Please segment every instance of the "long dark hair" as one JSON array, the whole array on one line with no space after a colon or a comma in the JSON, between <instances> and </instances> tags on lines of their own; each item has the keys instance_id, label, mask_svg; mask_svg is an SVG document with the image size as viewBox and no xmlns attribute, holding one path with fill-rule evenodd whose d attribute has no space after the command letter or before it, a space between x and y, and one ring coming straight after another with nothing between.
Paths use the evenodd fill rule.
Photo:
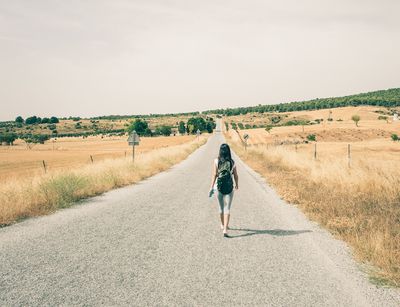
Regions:
<instances>
[{"instance_id":1,"label":"long dark hair","mask_svg":"<svg viewBox=\"0 0 400 307\"><path fill-rule=\"evenodd\" d=\"M225 143L222 143L220 147L218 159L218 166L219 168L220 164L226 161L229 161L232 169L234 162L232 159L231 155L231 151L229 145Z\"/></svg>"}]
</instances>

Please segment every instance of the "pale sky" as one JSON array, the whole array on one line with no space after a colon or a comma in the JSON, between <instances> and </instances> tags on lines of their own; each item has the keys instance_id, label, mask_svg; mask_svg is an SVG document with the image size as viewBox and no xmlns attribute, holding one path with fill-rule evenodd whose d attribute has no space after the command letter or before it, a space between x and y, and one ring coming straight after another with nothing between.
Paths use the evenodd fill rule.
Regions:
<instances>
[{"instance_id":1,"label":"pale sky","mask_svg":"<svg viewBox=\"0 0 400 307\"><path fill-rule=\"evenodd\" d=\"M400 1L396 0L223 0L34 0L0 0L0 120L10 120L18 116L89 116L119 114L140 114L197 111L219 108L268 104L350 94L400 86Z\"/></svg>"}]
</instances>

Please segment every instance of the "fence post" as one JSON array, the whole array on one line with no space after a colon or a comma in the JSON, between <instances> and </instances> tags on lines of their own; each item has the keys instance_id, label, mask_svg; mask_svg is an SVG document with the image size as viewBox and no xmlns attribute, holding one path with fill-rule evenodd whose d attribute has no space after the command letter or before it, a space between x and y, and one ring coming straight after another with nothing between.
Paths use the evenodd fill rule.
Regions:
<instances>
[{"instance_id":1,"label":"fence post","mask_svg":"<svg viewBox=\"0 0 400 307\"><path fill-rule=\"evenodd\" d=\"M351 165L351 146L352 145L348 144L348 167L352 166Z\"/></svg>"},{"instance_id":2,"label":"fence post","mask_svg":"<svg viewBox=\"0 0 400 307\"><path fill-rule=\"evenodd\" d=\"M90 157L92 164L93 162L93 158L91 154Z\"/></svg>"},{"instance_id":3,"label":"fence post","mask_svg":"<svg viewBox=\"0 0 400 307\"><path fill-rule=\"evenodd\" d=\"M317 157L317 143L315 143L314 150L314 159L318 158Z\"/></svg>"},{"instance_id":4,"label":"fence post","mask_svg":"<svg viewBox=\"0 0 400 307\"><path fill-rule=\"evenodd\" d=\"M132 162L134 162L135 156L135 145L133 142L132 149Z\"/></svg>"},{"instance_id":5,"label":"fence post","mask_svg":"<svg viewBox=\"0 0 400 307\"><path fill-rule=\"evenodd\" d=\"M43 160L42 162L45 174L46 172L47 174L47 167L45 161Z\"/></svg>"}]
</instances>

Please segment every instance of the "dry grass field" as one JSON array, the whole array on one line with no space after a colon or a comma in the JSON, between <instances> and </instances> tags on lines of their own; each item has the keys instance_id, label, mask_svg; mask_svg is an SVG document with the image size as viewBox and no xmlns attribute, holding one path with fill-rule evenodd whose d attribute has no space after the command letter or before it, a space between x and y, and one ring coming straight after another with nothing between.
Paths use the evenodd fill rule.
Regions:
<instances>
[{"instance_id":1,"label":"dry grass field","mask_svg":"<svg viewBox=\"0 0 400 307\"><path fill-rule=\"evenodd\" d=\"M337 125L339 127L353 128L355 125L351 118L355 114L359 115L361 118L359 125L365 128L370 127L375 125L377 120L382 123L387 123L384 117L386 117L389 124L392 120L392 116L389 115L391 110L400 113L400 108L391 108L368 106L359 106L355 107L346 107L329 109L325 109L309 111L284 112L280 113L250 113L243 115L231 116L224 119L228 124L233 122L251 126L255 125L260 126L265 126L273 123L272 120L273 116L279 120L278 124L284 124L291 120L305 120L314 121L323 119L323 126L329 127ZM329 117L333 121L328 121Z\"/></svg>"},{"instance_id":2,"label":"dry grass field","mask_svg":"<svg viewBox=\"0 0 400 307\"><path fill-rule=\"evenodd\" d=\"M92 163L91 156L95 164L105 159L126 157L131 157L132 153L132 147L128 145L127 136L114 136L110 137L90 136L86 138L78 137L58 138L56 141L52 139L43 144L37 144L32 149L28 149L22 140L16 141L14 146L0 146L0 181L13 179L17 179L23 177L32 177L40 175L44 173L43 162L44 159L48 171L67 169L79 167ZM136 156L141 154L155 149L182 144L194 140L194 136L187 135L185 136L155 137L145 137L141 138L140 145L135 148Z\"/></svg>"},{"instance_id":3,"label":"dry grass field","mask_svg":"<svg viewBox=\"0 0 400 307\"><path fill-rule=\"evenodd\" d=\"M373 113L369 119L366 113L361 113L361 120L357 128L350 118L355 108L343 108L341 115L343 121L309 126L304 127L304 133L302 126L274 127L269 133L262 129L241 130L237 132L231 129L225 134L235 151L252 167L266 178L287 201L297 205L312 219L317 221L353 247L355 256L365 264L373 279L388 282L400 287L400 142L393 142L390 137L392 133L400 134L400 122L389 123L375 118ZM245 151L241 139L245 133L250 134L248 150ZM315 134L317 142L303 143L308 134ZM348 143L351 147L350 164L348 158ZM314 157L315 143L318 156ZM298 112L305 116L308 112ZM317 111L321 113L327 110Z\"/></svg>"},{"instance_id":4,"label":"dry grass field","mask_svg":"<svg viewBox=\"0 0 400 307\"><path fill-rule=\"evenodd\" d=\"M202 135L199 140L193 136L181 137L171 137L143 138L142 143L138 148L139 152L133 164L130 156L120 156L125 147L126 140L104 140L94 139L85 140L86 145L73 140L69 140L70 144L64 144L66 152L61 160L54 159L55 166L59 162L58 167L51 168L45 175L42 171L35 175L19 175L12 178L9 174L6 180L2 180L0 184L0 225L7 225L22 218L50 213L59 208L63 208L80 199L100 194L111 189L134 183L167 169L178 162L184 159L193 151L206 142L208 135ZM96 160L95 163L88 163L87 155L92 151L81 151L82 148L101 151L104 146L115 151L115 152ZM13 149L17 154L20 150L31 162L41 154L38 146L36 153L22 149ZM51 148L45 148L51 145L43 145L43 153L50 157L55 153ZM23 164L24 159L22 154L16 157L14 167L18 168L18 163ZM69 163L78 158L78 168L76 163ZM79 159L85 159L85 163L81 163ZM7 156L12 157L9 151Z\"/></svg>"}]
</instances>

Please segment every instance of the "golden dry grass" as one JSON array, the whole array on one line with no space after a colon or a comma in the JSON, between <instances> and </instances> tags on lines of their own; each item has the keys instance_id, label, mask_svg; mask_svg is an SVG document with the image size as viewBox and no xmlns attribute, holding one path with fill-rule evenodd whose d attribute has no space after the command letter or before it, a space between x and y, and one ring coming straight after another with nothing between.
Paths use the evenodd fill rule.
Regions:
<instances>
[{"instance_id":1,"label":"golden dry grass","mask_svg":"<svg viewBox=\"0 0 400 307\"><path fill-rule=\"evenodd\" d=\"M208 136L201 136L200 140L193 139L183 144L155 149L138 155L134 165L130 157L124 158L108 159L92 164L87 164L83 167L57 170L38 176L24 178L20 177L0 184L0 225L7 225L22 218L46 214L52 212L58 208L69 206L74 201L99 194L114 188L134 183L167 169L185 158L201 145L205 143Z\"/></svg>"},{"instance_id":2,"label":"golden dry grass","mask_svg":"<svg viewBox=\"0 0 400 307\"><path fill-rule=\"evenodd\" d=\"M42 175L44 171L42 162L44 159L49 172L57 170L67 169L81 167L91 163L91 155L95 164L96 163L105 159L124 157L132 155L132 147L128 145L126 136L115 136L109 137L91 136L87 138L77 137L60 138L55 141L50 140L43 144L35 145L32 149L28 150L23 141L19 140L12 146L0 146L0 180L7 180L38 176ZM135 151L138 156L144 153L155 149L182 144L192 140L196 137L189 135L184 136L156 137L145 137L141 138L140 146L136 146Z\"/></svg>"},{"instance_id":3,"label":"golden dry grass","mask_svg":"<svg viewBox=\"0 0 400 307\"><path fill-rule=\"evenodd\" d=\"M314 144L282 145L274 145L274 137L265 132L255 132L250 138L253 142L245 152L237 132L230 130L226 135L233 148L251 167L264 176L287 201L296 204L312 219L317 221L353 247L355 256L366 264L371 264L371 275L400 286L400 167L400 143L391 141L387 135L375 136L376 132L365 129L365 135L356 141L351 142L351 167L348 166L347 151L347 141L332 141L336 138L349 140L349 130L327 130L329 142L317 142L317 160L314 159ZM287 129L301 129L301 127L283 127L274 129L278 139L291 138ZM247 130L239 133L251 132L256 130Z\"/></svg>"},{"instance_id":4,"label":"golden dry grass","mask_svg":"<svg viewBox=\"0 0 400 307\"><path fill-rule=\"evenodd\" d=\"M380 116L387 116L388 123L392 121L392 116L388 115L390 112L389 108L374 106L357 106L355 107L346 107L327 109L308 111L300 111L276 113L248 113L243 115L231 116L224 119L229 123L233 122L254 125L266 125L271 124L271 117L280 117L281 119L280 124L292 120L307 120L314 121L318 119L323 119L323 125L336 124L340 127L351 127L355 126L351 118L355 113L361 117L360 125L365 127L364 123L369 123L373 121L373 126ZM332 122L327 122L328 118L332 118ZM386 120L380 120L381 123L386 123ZM399 108L390 108L395 109L399 112Z\"/></svg>"}]
</instances>

